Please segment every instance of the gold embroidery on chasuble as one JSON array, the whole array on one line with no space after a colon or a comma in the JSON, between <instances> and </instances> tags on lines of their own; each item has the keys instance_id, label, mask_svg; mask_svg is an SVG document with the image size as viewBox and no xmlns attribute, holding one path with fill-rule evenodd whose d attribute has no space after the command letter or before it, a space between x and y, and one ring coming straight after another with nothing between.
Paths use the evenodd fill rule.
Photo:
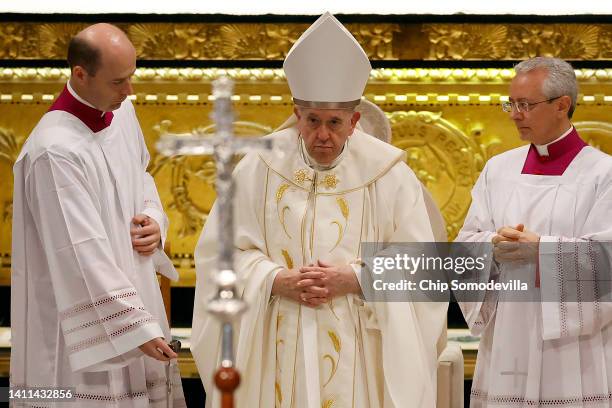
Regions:
<instances>
[{"instance_id":1,"label":"gold embroidery on chasuble","mask_svg":"<svg viewBox=\"0 0 612 408\"><path fill-rule=\"evenodd\" d=\"M265 216L268 251L274 262L290 269L322 261L333 264L347 264L358 257L362 229L365 194L364 188L348 189L342 186L342 177L332 171L316 172L309 168L297 168L286 177L276 172L271 172L268 180ZM347 297L341 297L315 309L317 328L317 346L321 399L322 406L351 407L352 401L356 351L355 317ZM275 406L280 407L300 406L298 387L303 384L304 366L301 360L303 351L300 319L303 306L284 298L279 298L276 309L275 347L276 357Z\"/></svg>"}]
</instances>

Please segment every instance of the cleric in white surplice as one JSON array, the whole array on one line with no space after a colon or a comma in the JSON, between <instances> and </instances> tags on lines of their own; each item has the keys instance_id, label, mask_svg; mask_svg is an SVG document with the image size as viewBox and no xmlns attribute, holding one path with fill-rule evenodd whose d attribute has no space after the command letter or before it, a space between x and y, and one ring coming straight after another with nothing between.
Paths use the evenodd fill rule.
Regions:
<instances>
[{"instance_id":1,"label":"cleric in white surplice","mask_svg":"<svg viewBox=\"0 0 612 408\"><path fill-rule=\"evenodd\" d=\"M485 166L472 192L473 202L457 241L492 242L496 248L497 265L493 264L490 278L502 282L510 280L527 270L533 279L530 283L541 295L541 301L516 301L511 293L487 292L481 302L461 304L471 331L482 335L471 394L471 407L511 406L610 407L612 403L612 306L610 302L610 242L612 238L612 157L586 144L570 122L577 101L577 81L572 67L562 60L551 58L535 58L518 64L510 88L510 100L502 105L515 123L522 139L531 143L492 158Z\"/></svg>"},{"instance_id":2,"label":"cleric in white surplice","mask_svg":"<svg viewBox=\"0 0 612 408\"><path fill-rule=\"evenodd\" d=\"M85 29L71 41L68 54L72 75L68 84L29 136L14 167L14 184L11 293L12 346L9 383L16 387L75 387L75 400L51 406L82 407L185 407L176 360L176 356L166 343L170 335L154 265L172 277L177 275L161 249L168 225L153 179L146 171L149 156L134 109L127 96L132 93L131 78L135 70L135 50L123 32L109 24L96 24ZM168 363L170 367L170 380L166 375Z\"/></svg>"}]
</instances>

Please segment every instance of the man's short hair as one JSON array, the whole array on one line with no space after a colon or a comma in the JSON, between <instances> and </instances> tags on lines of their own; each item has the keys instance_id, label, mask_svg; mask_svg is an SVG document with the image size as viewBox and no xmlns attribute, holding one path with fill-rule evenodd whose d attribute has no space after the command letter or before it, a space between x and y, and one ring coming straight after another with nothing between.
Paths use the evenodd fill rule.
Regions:
<instances>
[{"instance_id":1,"label":"man's short hair","mask_svg":"<svg viewBox=\"0 0 612 408\"><path fill-rule=\"evenodd\" d=\"M68 48L67 60L71 70L76 66L80 66L84 68L90 76L95 76L101 64L101 53L98 47L94 46L88 41L75 35L70 42Z\"/></svg>"},{"instance_id":2,"label":"man's short hair","mask_svg":"<svg viewBox=\"0 0 612 408\"><path fill-rule=\"evenodd\" d=\"M567 116L571 118L576 107L578 90L578 86L577 81L573 67L567 62L559 58L545 57L536 57L521 62L515 66L515 73L520 74L527 73L539 69L543 69L547 71L547 76L542 85L542 92L548 98L553 98L566 95L570 97L571 101L571 105Z\"/></svg>"}]
</instances>

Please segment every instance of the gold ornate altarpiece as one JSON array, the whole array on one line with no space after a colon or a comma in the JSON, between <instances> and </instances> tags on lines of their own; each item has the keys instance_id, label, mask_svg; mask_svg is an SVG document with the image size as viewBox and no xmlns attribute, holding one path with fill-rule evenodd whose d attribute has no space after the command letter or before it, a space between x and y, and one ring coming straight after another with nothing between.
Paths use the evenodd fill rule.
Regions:
<instances>
[{"instance_id":1,"label":"gold ornate altarpiece","mask_svg":"<svg viewBox=\"0 0 612 408\"><path fill-rule=\"evenodd\" d=\"M392 143L408 152L408 163L430 190L441 208L448 225L449 236L453 237L461 226L470 202L470 190L485 162L491 156L521 144L513 125L500 108L513 74L508 62L536 55L556 55L570 60L595 61L597 68L577 69L581 90L574 123L588 141L605 151L612 152L612 68L612 24L568 23L507 24L399 23L358 23L347 25L375 64L395 67L373 69L364 97L379 105L387 114L393 127ZM227 75L236 81L235 107L238 114L236 129L239 134L249 136L267 133L283 122L293 109L282 69L258 68L272 60L280 63L293 43L309 24L303 23L197 23L137 22L117 24L126 31L135 45L140 63L160 68L138 68L134 82L136 94L133 99L152 157L150 168L171 220L170 240L173 260L180 270L182 286L194 286L193 251L199 232L214 199L214 166L210 159L179 158L165 159L155 154L153 145L162 129L181 132L200 127L213 132L209 114L212 108L211 81L220 74ZM61 90L69 75L68 69L23 67L45 65L56 66L63 59L69 38L87 24L71 22L5 22L0 23L0 59L12 62L0 66L0 255L0 284L9 285L12 183L11 167L25 138ZM213 68L233 64L246 68ZM468 68L472 59L479 68ZM15 60L23 61L22 67L16 67ZM417 68L425 63L433 68Z\"/></svg>"}]
</instances>

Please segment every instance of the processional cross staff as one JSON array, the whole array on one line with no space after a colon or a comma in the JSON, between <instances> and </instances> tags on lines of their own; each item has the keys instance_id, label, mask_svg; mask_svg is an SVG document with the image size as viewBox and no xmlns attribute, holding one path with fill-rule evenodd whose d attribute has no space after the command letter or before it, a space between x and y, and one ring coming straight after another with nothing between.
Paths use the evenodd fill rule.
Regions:
<instances>
[{"instance_id":1,"label":"processional cross staff","mask_svg":"<svg viewBox=\"0 0 612 408\"><path fill-rule=\"evenodd\" d=\"M156 146L161 155L190 155L194 156L212 154L216 164L216 187L219 222L219 252L217 262L217 270L214 280L217 287L215 297L208 302L208 311L220 321L222 326L222 343L221 364L215 375L215 384L222 394L221 401L222 408L233 408L233 393L240 383L240 376L234 366L233 347L233 329L232 324L247 308L246 303L237 294L237 276L233 268L234 240L233 209L234 185L232 174L233 166L232 160L236 154L242 154L257 148L272 149L272 141L268 139L254 139L234 138L233 133L233 115L231 98L233 90L233 81L225 77L213 81L214 111L212 117L216 125L216 134L211 137L196 131L188 134L162 134Z\"/></svg>"}]
</instances>

